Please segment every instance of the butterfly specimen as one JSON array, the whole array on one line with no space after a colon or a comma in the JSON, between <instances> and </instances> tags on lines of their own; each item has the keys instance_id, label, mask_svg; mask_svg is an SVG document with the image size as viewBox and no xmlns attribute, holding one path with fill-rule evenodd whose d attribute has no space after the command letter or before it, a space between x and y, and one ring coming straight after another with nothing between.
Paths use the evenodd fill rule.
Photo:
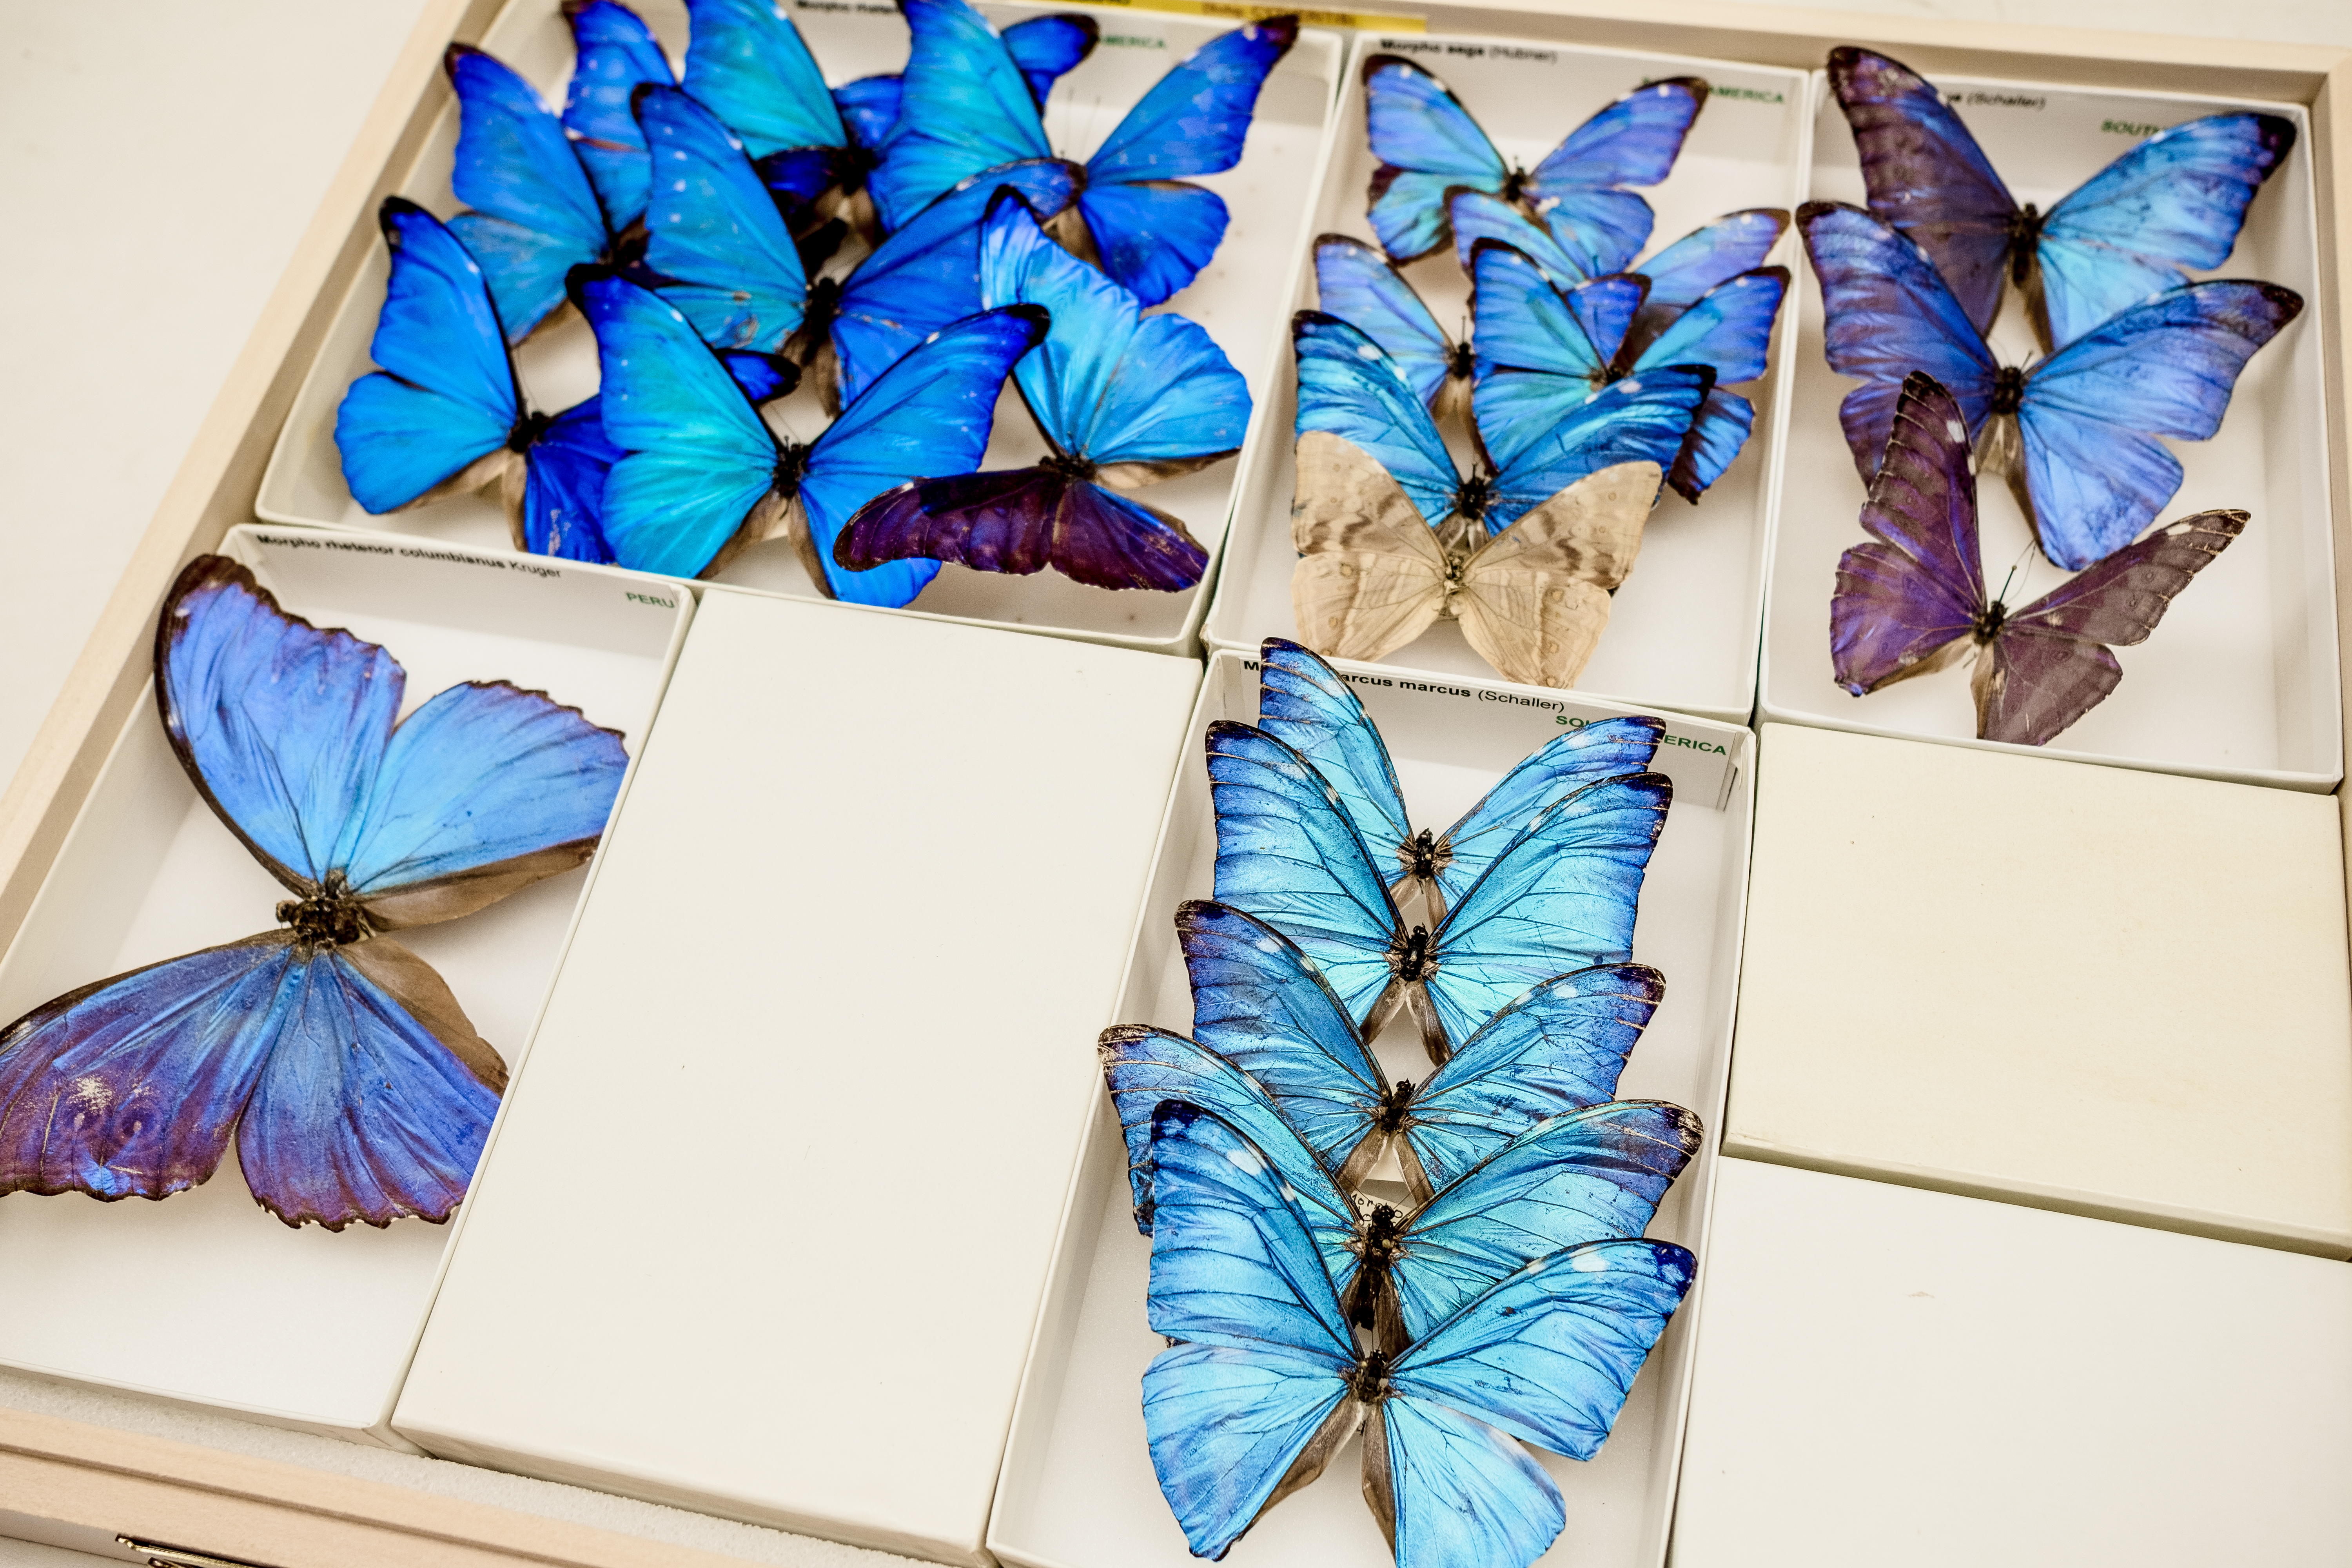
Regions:
<instances>
[{"instance_id":1,"label":"butterfly specimen","mask_svg":"<svg viewBox=\"0 0 2352 1568\"><path fill-rule=\"evenodd\" d=\"M1545 807L1503 848L1453 905L1428 925L1408 926L1337 793L1297 752L1255 727L1219 720L1207 731L1207 755L1217 826L1216 899L1279 930L1310 956L1368 1038L1376 1036L1400 1006L1412 1014L1433 1062L1534 985L1575 968L1626 961L1646 866L1671 802L1672 782L1656 773L1630 774L1589 784Z\"/></svg>"},{"instance_id":2,"label":"butterfly specimen","mask_svg":"<svg viewBox=\"0 0 2352 1568\"><path fill-rule=\"evenodd\" d=\"M1580 674L1607 622L1608 595L1630 571L1665 465L1674 461L1714 380L1706 366L1677 366L1614 383L1491 470L1485 462L1465 479L1414 389L1371 339L1337 318L1305 310L1293 318L1299 397L1292 538L1302 557L1291 583L1295 618L1306 644L1332 656L1376 659L1451 615L1480 654L1511 679L1566 687Z\"/></svg>"},{"instance_id":3,"label":"butterfly specimen","mask_svg":"<svg viewBox=\"0 0 2352 1568\"><path fill-rule=\"evenodd\" d=\"M1948 390L1979 451L1980 471L2003 472L2049 559L2077 571L2120 550L2142 531L2179 488L2184 470L2158 437L2205 440L2217 431L2235 382L2249 359L2302 310L2301 297L2274 284L2215 280L2172 289L2126 310L2028 369L2001 366L1921 249L1864 211L1843 205L1812 203L1798 217L1824 295L1827 359L1833 371L1864 380L1841 405L1840 420L1863 477L1868 479L1887 441L1898 396L1910 373L1923 370Z\"/></svg>"},{"instance_id":4,"label":"butterfly specimen","mask_svg":"<svg viewBox=\"0 0 2352 1568\"><path fill-rule=\"evenodd\" d=\"M1269 1158L1208 1112L1172 1102L1154 1121L1152 1149L1157 1210L1148 1312L1151 1330L1172 1342L1142 1375L1146 1438L1163 1492L1195 1555L1220 1558L1270 1505L1314 1480L1346 1440L1363 1430L1363 1494L1391 1541L1399 1568L1526 1568L1557 1536L1566 1520L1559 1489L1514 1437L1580 1459L1598 1453L1646 1356L1693 1279L1694 1259L1681 1247L1633 1237L1591 1241L1538 1258L1468 1300L1400 1352L1361 1350L1299 1204Z\"/></svg>"},{"instance_id":5,"label":"butterfly specimen","mask_svg":"<svg viewBox=\"0 0 2352 1568\"><path fill-rule=\"evenodd\" d=\"M1319 969L1297 944L1263 921L1223 904L1195 900L1181 907L1175 924L1192 981L1193 1039L1139 1026L1106 1030L1097 1047L1129 1144L1139 1226L1150 1230L1149 1118L1160 1100L1179 1099L1213 1110L1272 1151L1277 1146L1256 1131L1269 1112L1292 1131L1341 1186L1353 1190L1391 1152L1417 1202L1453 1184L1523 1132L1613 1098L1619 1074L1664 994L1664 977L1648 966L1622 963L1586 967L1541 982L1503 1007L1422 1081L1391 1081Z\"/></svg>"},{"instance_id":6,"label":"butterfly specimen","mask_svg":"<svg viewBox=\"0 0 2352 1568\"><path fill-rule=\"evenodd\" d=\"M1609 104L1574 131L1530 172L1508 165L1468 111L1439 79L1410 58L1374 53L1362 65L1370 150L1380 161L1369 191L1370 226L1390 257L1402 264L1425 255L1444 242L1449 229L1448 198L1457 188L1476 192L1537 214L1559 247L1589 277L1618 272L1637 255L1652 231L1655 216L1643 198L1622 187L1655 184L1666 177L1708 92L1704 81L1680 77L1645 85Z\"/></svg>"},{"instance_id":7,"label":"butterfly specimen","mask_svg":"<svg viewBox=\"0 0 2352 1568\"><path fill-rule=\"evenodd\" d=\"M982 294L989 307L1028 305L1048 310L1052 324L1043 342L1013 368L1015 384L1051 451L1028 468L926 479L877 496L852 519L835 543L835 561L853 571L908 558L952 561L984 571L1028 574L1048 564L1076 581L1098 587L1182 590L1199 582L1209 557L1178 520L1120 493L1120 489L1198 469L1234 454L1240 447L1252 405L1246 384L1204 330L1174 312L1144 316L1133 293L1053 242L1018 195L1007 192L991 208L981 246Z\"/></svg>"},{"instance_id":8,"label":"butterfly specimen","mask_svg":"<svg viewBox=\"0 0 2352 1568\"><path fill-rule=\"evenodd\" d=\"M651 175L646 144L632 112L632 95L641 84L675 85L667 59L640 17L615 0L564 0L563 10L575 41L575 63L561 121L604 211L623 229L645 215Z\"/></svg>"},{"instance_id":9,"label":"butterfly specimen","mask_svg":"<svg viewBox=\"0 0 2352 1568\"><path fill-rule=\"evenodd\" d=\"M2189 281L2182 268L2218 268L2232 251L2250 201L2294 145L2295 127L2282 117L2247 112L2213 114L2162 131L2129 150L2045 212L2017 204L1963 122L1928 82L1888 57L1848 46L1831 51L1828 80L1853 131L1872 213L1915 242L1939 270L1960 310L1979 332L1988 332L2001 305L2005 278L2023 292L2043 348L2062 348L2140 300Z\"/></svg>"},{"instance_id":10,"label":"butterfly specimen","mask_svg":"<svg viewBox=\"0 0 2352 1568\"><path fill-rule=\"evenodd\" d=\"M607 436L623 452L607 479L604 500L605 533L621 564L680 576L709 575L746 545L774 537L793 537L813 585L827 595L864 604L905 605L937 574L937 563L912 560L856 574L833 563L833 542L854 511L877 493L927 473L973 468L987 443L1001 385L1014 362L1045 334L1045 314L1031 306L985 312L950 325L881 374L812 443L780 439L680 311L652 292L606 272L583 268L573 279L573 297L596 332L603 378L601 395Z\"/></svg>"},{"instance_id":11,"label":"butterfly specimen","mask_svg":"<svg viewBox=\"0 0 2352 1568\"><path fill-rule=\"evenodd\" d=\"M334 432L343 474L353 497L371 513L386 513L497 483L516 548L587 561L612 560L599 523L605 473L620 454L605 436L597 396L551 416L530 409L522 395L484 270L446 226L416 205L395 195L383 202L378 218L392 253L389 284L370 353L381 370L354 381L340 405Z\"/></svg>"},{"instance_id":12,"label":"butterfly specimen","mask_svg":"<svg viewBox=\"0 0 2352 1568\"><path fill-rule=\"evenodd\" d=\"M1835 679L1855 696L1946 667L1971 652L1979 739L2044 745L2114 691L2123 673L2108 646L2134 646L2148 637L2172 599L2242 531L2244 511L2209 511L2174 522L2110 554L2053 591L2014 610L1987 593L1979 543L1975 487L1962 409L1952 395L1926 374L1914 373L1903 386L1887 447L1860 520L1874 542L1850 548L1841 559L1830 619Z\"/></svg>"},{"instance_id":13,"label":"butterfly specimen","mask_svg":"<svg viewBox=\"0 0 2352 1568\"><path fill-rule=\"evenodd\" d=\"M643 230L631 213L609 214L563 125L522 78L493 57L465 44L452 44L445 56L445 68L460 101L460 127L452 175L454 195L469 209L450 219L449 226L482 268L509 342L520 342L564 301L565 277L572 266L592 263L634 267L642 250Z\"/></svg>"},{"instance_id":14,"label":"butterfly specimen","mask_svg":"<svg viewBox=\"0 0 2352 1568\"><path fill-rule=\"evenodd\" d=\"M1170 70L1123 119L1085 165L1085 182L1064 238L1150 307L1186 287L1214 253L1229 222L1222 198L1185 177L1226 170L1239 163L1260 88L1297 38L1297 19L1286 16L1246 24L1212 40ZM937 196L976 174L1005 163L1053 155L1029 82L1005 43L964 0L902 0L912 39L900 112L869 185L885 227L896 229Z\"/></svg>"},{"instance_id":15,"label":"butterfly specimen","mask_svg":"<svg viewBox=\"0 0 2352 1568\"><path fill-rule=\"evenodd\" d=\"M1444 832L1413 831L1392 764L1380 732L1342 678L1312 651L1286 639L1268 637L1261 645L1259 728L1295 750L1331 787L1375 866L1385 868L1392 895L1419 891L1433 919L1455 903L1523 827L1552 803L1600 779L1646 772L1664 730L1663 721L1647 717L1616 717L1563 731L1521 761Z\"/></svg>"},{"instance_id":16,"label":"butterfly specimen","mask_svg":"<svg viewBox=\"0 0 2352 1568\"><path fill-rule=\"evenodd\" d=\"M463 1197L506 1080L506 1068L433 969L387 932L457 918L588 859L602 834L627 763L620 738L545 696L499 682L451 686L395 723L404 699L404 671L386 649L289 616L234 561L204 555L184 569L163 608L154 657L156 702L171 745L205 803L291 896L276 909L281 928L115 976L49 1001L0 1032L0 1191L161 1198L207 1180L235 1137L243 1176L257 1200L289 1226L445 1218Z\"/></svg>"},{"instance_id":17,"label":"butterfly specimen","mask_svg":"<svg viewBox=\"0 0 2352 1568\"><path fill-rule=\"evenodd\" d=\"M1593 279L1562 294L1528 257L1494 239L1479 240L1473 264L1480 375L1475 407L1479 431L1489 450L1502 462L1541 440L1565 417L1609 384L1675 365L1705 364L1717 379L1666 475L1667 483L1693 503L1729 467L1753 428L1755 407L1724 385L1756 380L1768 369L1767 350L1790 276L1785 267L1759 268L1722 282L1682 311L1651 342L1636 351L1627 339L1648 293L1647 279L1636 274ZM1491 371L1507 365L1516 374L1495 375Z\"/></svg>"}]
</instances>

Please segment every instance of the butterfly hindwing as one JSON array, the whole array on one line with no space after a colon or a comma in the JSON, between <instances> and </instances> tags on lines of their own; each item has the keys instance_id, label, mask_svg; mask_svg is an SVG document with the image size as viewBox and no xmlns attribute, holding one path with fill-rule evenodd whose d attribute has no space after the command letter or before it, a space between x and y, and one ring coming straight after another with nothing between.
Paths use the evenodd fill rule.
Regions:
<instances>
[{"instance_id":1,"label":"butterfly hindwing","mask_svg":"<svg viewBox=\"0 0 2352 1568\"><path fill-rule=\"evenodd\" d=\"M1969 432L1961 407L1947 390L1922 372L1907 377L1883 460L1874 477L1860 521L1874 542L1849 549L1842 559L1831 613L1833 677L1849 691L1858 696L1896 680L1943 667L1972 630L1986 604Z\"/></svg>"},{"instance_id":2,"label":"butterfly hindwing","mask_svg":"<svg viewBox=\"0 0 2352 1568\"><path fill-rule=\"evenodd\" d=\"M1292 536L1300 557L1291 578L1294 621L1307 645L1332 657L1374 660L1419 638L1443 615L1446 603L1447 560L1421 510L1383 466L1349 440L1323 430L1307 430L1296 442Z\"/></svg>"},{"instance_id":3,"label":"butterfly hindwing","mask_svg":"<svg viewBox=\"0 0 2352 1568\"><path fill-rule=\"evenodd\" d=\"M1580 677L1608 622L1611 595L1630 573L1659 489L1661 469L1654 460L1603 467L1584 475L1484 542L1460 566L1454 604L1465 640L1500 673L1521 683L1567 688Z\"/></svg>"},{"instance_id":4,"label":"butterfly hindwing","mask_svg":"<svg viewBox=\"0 0 2352 1568\"><path fill-rule=\"evenodd\" d=\"M1093 17L1076 12L1033 17L1005 26L1002 36L1007 49L1028 85L1041 110L1055 81L1089 58L1099 40L1099 26Z\"/></svg>"},{"instance_id":5,"label":"butterfly hindwing","mask_svg":"<svg viewBox=\"0 0 2352 1568\"><path fill-rule=\"evenodd\" d=\"M602 529L603 497L606 475L623 453L605 437L600 398L594 395L554 416L527 453L520 547L531 552L591 563L610 563L614 558Z\"/></svg>"}]
</instances>

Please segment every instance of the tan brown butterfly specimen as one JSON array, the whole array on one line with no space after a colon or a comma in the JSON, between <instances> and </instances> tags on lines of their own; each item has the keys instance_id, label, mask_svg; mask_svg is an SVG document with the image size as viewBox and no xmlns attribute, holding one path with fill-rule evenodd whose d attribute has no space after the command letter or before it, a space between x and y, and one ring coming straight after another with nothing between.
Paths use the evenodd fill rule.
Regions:
<instances>
[{"instance_id":1,"label":"tan brown butterfly specimen","mask_svg":"<svg viewBox=\"0 0 2352 1568\"><path fill-rule=\"evenodd\" d=\"M1457 619L1470 645L1507 679L1524 683L1567 688L1581 674L1609 621L1610 595L1632 570L1664 473L1655 461L1627 462L1595 470L1490 537L1473 509L1457 510L1433 529L1388 470L1355 445L1326 431L1309 431L1298 438L1292 528L1298 561L1291 592L1301 643L1328 657L1374 660L1419 638L1441 619Z\"/></svg>"}]
</instances>

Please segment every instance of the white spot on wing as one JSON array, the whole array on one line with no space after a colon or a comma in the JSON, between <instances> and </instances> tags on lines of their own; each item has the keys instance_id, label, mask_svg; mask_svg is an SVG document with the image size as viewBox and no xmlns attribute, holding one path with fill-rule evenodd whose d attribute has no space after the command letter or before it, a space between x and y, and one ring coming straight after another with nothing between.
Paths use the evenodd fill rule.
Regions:
<instances>
[{"instance_id":1,"label":"white spot on wing","mask_svg":"<svg viewBox=\"0 0 2352 1568\"><path fill-rule=\"evenodd\" d=\"M1959 421L1947 420L1945 426L1948 439L1957 444L1965 444L1968 438L1965 427Z\"/></svg>"}]
</instances>

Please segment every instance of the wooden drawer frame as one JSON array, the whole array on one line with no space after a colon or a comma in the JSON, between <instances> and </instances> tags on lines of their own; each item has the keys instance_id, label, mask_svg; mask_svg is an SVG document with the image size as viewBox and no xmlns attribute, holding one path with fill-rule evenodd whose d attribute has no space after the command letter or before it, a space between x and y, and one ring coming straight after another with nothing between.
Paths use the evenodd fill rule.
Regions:
<instances>
[{"instance_id":1,"label":"wooden drawer frame","mask_svg":"<svg viewBox=\"0 0 2352 1568\"><path fill-rule=\"evenodd\" d=\"M430 0L0 805L0 946L12 940L147 678L157 606L183 564L252 516L261 474L301 380L347 288L378 239L373 213L415 160L449 93L438 66L447 42L479 38L504 0ZM2352 290L2352 49L1906 18L1696 0L1491 0L1426 7L1432 30L1496 34L1815 68L1837 43L1879 46L1929 71L2301 102L2311 111L2323 276L2316 312L2326 364L2339 647L2352 662L2352 452L2345 410L2352 356L2342 317ZM287 1568L478 1568L526 1563L577 1568L692 1568L737 1560L593 1528L39 1414L0 1408L0 1510L43 1523L59 1539L110 1540L120 1532Z\"/></svg>"}]
</instances>

